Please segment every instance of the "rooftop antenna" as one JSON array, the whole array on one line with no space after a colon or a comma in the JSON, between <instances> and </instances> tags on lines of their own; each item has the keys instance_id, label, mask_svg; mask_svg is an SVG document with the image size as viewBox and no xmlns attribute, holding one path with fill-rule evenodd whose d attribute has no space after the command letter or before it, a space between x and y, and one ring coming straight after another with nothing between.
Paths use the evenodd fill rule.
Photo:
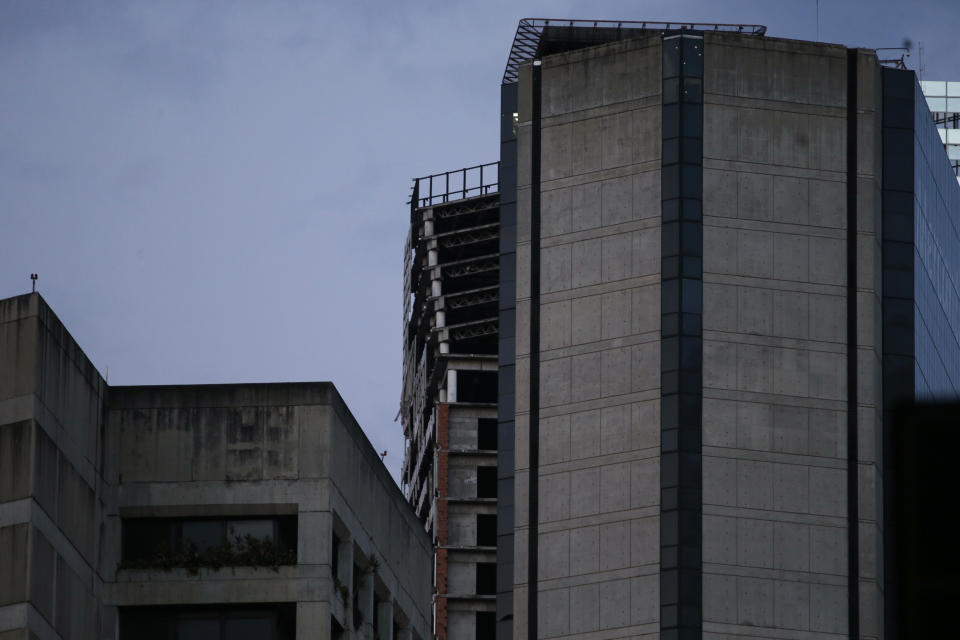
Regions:
<instances>
[{"instance_id":1,"label":"rooftop antenna","mask_svg":"<svg viewBox=\"0 0 960 640\"><path fill-rule=\"evenodd\" d=\"M381 461L383 461L387 454L387 450L385 450L378 454L381 458Z\"/></svg>"},{"instance_id":2,"label":"rooftop antenna","mask_svg":"<svg viewBox=\"0 0 960 640\"><path fill-rule=\"evenodd\" d=\"M817 38L818 43L821 39L820 32L820 0L816 0L816 18Z\"/></svg>"},{"instance_id":3,"label":"rooftop antenna","mask_svg":"<svg viewBox=\"0 0 960 640\"><path fill-rule=\"evenodd\" d=\"M38 278L38 274L34 273L30 273L30 278L32 281L32 292L36 293L36 283Z\"/></svg>"},{"instance_id":4,"label":"rooftop antenna","mask_svg":"<svg viewBox=\"0 0 960 640\"><path fill-rule=\"evenodd\" d=\"M895 68L906 70L905 57L910 57L910 49L905 46L903 47L878 48L874 50L878 53L882 51L902 51L903 53L897 58L879 59L878 62L883 65L889 65Z\"/></svg>"}]
</instances>

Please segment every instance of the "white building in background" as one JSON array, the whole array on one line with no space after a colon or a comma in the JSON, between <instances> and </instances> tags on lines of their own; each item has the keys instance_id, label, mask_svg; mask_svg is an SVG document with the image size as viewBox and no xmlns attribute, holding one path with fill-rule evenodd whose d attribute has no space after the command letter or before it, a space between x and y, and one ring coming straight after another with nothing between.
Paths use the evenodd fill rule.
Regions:
<instances>
[{"instance_id":1,"label":"white building in background","mask_svg":"<svg viewBox=\"0 0 960 640\"><path fill-rule=\"evenodd\" d=\"M928 106L936 122L941 139L945 146L949 158L954 168L958 173L958 181L960 181L960 140L960 82L948 81L921 81L920 86L926 98Z\"/></svg>"}]
</instances>

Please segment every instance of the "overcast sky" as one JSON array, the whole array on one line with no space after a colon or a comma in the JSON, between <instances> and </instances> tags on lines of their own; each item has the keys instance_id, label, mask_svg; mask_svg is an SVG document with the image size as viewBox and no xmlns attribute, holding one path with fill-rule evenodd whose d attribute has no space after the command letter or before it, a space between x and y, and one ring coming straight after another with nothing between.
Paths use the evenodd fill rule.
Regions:
<instances>
[{"instance_id":1,"label":"overcast sky","mask_svg":"<svg viewBox=\"0 0 960 640\"><path fill-rule=\"evenodd\" d=\"M411 177L498 160L499 83L519 17L538 17L759 23L767 25L769 36L817 39L816 0L781 0L578 2L230 1L96 2L29 0L0 0L0 299L30 291L29 273L39 272L39 289L102 374L118 385L333 380L396 478L404 449L398 414L401 368L401 271ZM960 21L958 0L821 0L821 40L853 46L897 47L907 38L924 46L925 79L960 79L956 29ZM919 66L916 46L909 66Z\"/></svg>"}]
</instances>

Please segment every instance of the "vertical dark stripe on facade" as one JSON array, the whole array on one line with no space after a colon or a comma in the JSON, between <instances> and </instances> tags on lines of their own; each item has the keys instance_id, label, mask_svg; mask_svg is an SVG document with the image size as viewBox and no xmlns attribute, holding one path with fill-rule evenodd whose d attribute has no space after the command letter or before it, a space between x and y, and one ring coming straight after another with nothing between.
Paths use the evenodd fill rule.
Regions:
<instances>
[{"instance_id":1,"label":"vertical dark stripe on facade","mask_svg":"<svg viewBox=\"0 0 960 640\"><path fill-rule=\"evenodd\" d=\"M686 31L664 35L662 50L662 89L661 260L662 276L661 307L661 515L660 556L661 563L660 616L661 640L700 638L702 625L702 494L701 451L702 415L702 217L703 37Z\"/></svg>"},{"instance_id":2,"label":"vertical dark stripe on facade","mask_svg":"<svg viewBox=\"0 0 960 640\"><path fill-rule=\"evenodd\" d=\"M499 185L500 201L499 337L498 360L497 543L496 640L513 640L514 526L515 416L516 278L516 195L517 170L516 115L518 102L517 83L501 85L501 140Z\"/></svg>"},{"instance_id":3,"label":"vertical dark stripe on facade","mask_svg":"<svg viewBox=\"0 0 960 640\"><path fill-rule=\"evenodd\" d=\"M529 346L530 350L529 381L529 503L528 586L528 639L535 640L538 636L538 519L539 423L540 277L541 131L541 66L539 60L533 62L531 77L532 81L531 120L531 181L530 232L531 236L530 261L530 330Z\"/></svg>"},{"instance_id":4,"label":"vertical dark stripe on facade","mask_svg":"<svg viewBox=\"0 0 960 640\"><path fill-rule=\"evenodd\" d=\"M901 404L914 401L916 383L914 259L915 253L914 207L915 161L915 79L913 71L883 68L882 75L882 267L882 330L883 476L884 620L884 636L891 640L906 636L899 628L900 576L898 572L896 495L898 490L895 422L895 411Z\"/></svg>"},{"instance_id":5,"label":"vertical dark stripe on facade","mask_svg":"<svg viewBox=\"0 0 960 640\"><path fill-rule=\"evenodd\" d=\"M848 633L850 638L859 638L859 507L858 476L859 472L858 453L858 405L857 292L858 284L857 279L858 135L858 76L857 51L849 48L848 54L847 120L847 159L846 194L847 234L846 243L847 265L847 391L847 495L848 517Z\"/></svg>"}]
</instances>

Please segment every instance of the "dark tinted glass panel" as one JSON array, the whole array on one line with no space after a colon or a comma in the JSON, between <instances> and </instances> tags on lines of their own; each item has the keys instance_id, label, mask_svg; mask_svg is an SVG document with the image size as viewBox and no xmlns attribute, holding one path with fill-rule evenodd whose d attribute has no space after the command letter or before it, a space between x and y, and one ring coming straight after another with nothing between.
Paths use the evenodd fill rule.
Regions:
<instances>
[{"instance_id":1,"label":"dark tinted glass panel","mask_svg":"<svg viewBox=\"0 0 960 640\"><path fill-rule=\"evenodd\" d=\"M681 39L683 48L682 56L683 64L682 71L683 75L701 77L703 76L703 40L686 37Z\"/></svg>"},{"instance_id":2,"label":"dark tinted glass panel","mask_svg":"<svg viewBox=\"0 0 960 640\"><path fill-rule=\"evenodd\" d=\"M224 539L225 533L224 522L220 521L198 520L183 521L181 530L183 547L188 549L191 544L197 550L201 552L219 544Z\"/></svg>"},{"instance_id":3,"label":"dark tinted glass panel","mask_svg":"<svg viewBox=\"0 0 960 640\"><path fill-rule=\"evenodd\" d=\"M702 143L701 138L685 137L681 138L682 162L690 164L700 165L702 162Z\"/></svg>"},{"instance_id":4,"label":"dark tinted glass panel","mask_svg":"<svg viewBox=\"0 0 960 640\"><path fill-rule=\"evenodd\" d=\"M678 279L672 279L662 282L661 299L662 309L665 311L678 309L679 305L680 287Z\"/></svg>"},{"instance_id":5,"label":"dark tinted glass panel","mask_svg":"<svg viewBox=\"0 0 960 640\"><path fill-rule=\"evenodd\" d=\"M123 519L122 534L123 539L122 560L133 564L125 568L150 568L149 563L160 556L168 557L171 552L176 553L192 552L201 555L225 541L229 541L238 552L249 539L273 541L279 551L295 552L297 543L297 517L293 515L263 518L189 518L183 519L161 518ZM289 562L290 558L285 558L282 564Z\"/></svg>"},{"instance_id":6,"label":"dark tinted glass panel","mask_svg":"<svg viewBox=\"0 0 960 640\"><path fill-rule=\"evenodd\" d=\"M685 258L689 256L697 257L702 255L702 228L700 223L692 222L684 222L682 229L682 235L681 250Z\"/></svg>"},{"instance_id":7,"label":"dark tinted glass panel","mask_svg":"<svg viewBox=\"0 0 960 640\"><path fill-rule=\"evenodd\" d=\"M661 204L662 210L662 218L664 222L670 222L678 220L680 217L680 205L681 201L678 199L672 199L668 200L664 200Z\"/></svg>"},{"instance_id":8,"label":"dark tinted glass panel","mask_svg":"<svg viewBox=\"0 0 960 640\"><path fill-rule=\"evenodd\" d=\"M698 199L702 197L702 171L700 166L687 164L681 165L681 197L688 198Z\"/></svg>"},{"instance_id":9,"label":"dark tinted glass panel","mask_svg":"<svg viewBox=\"0 0 960 640\"><path fill-rule=\"evenodd\" d=\"M702 135L702 107L698 104L681 104L681 116L682 120L681 131L681 136L700 138Z\"/></svg>"},{"instance_id":10,"label":"dark tinted glass panel","mask_svg":"<svg viewBox=\"0 0 960 640\"><path fill-rule=\"evenodd\" d=\"M678 38L663 41L663 58L662 69L664 78L672 77L680 75L680 40Z\"/></svg>"},{"instance_id":11,"label":"dark tinted glass panel","mask_svg":"<svg viewBox=\"0 0 960 640\"><path fill-rule=\"evenodd\" d=\"M664 104L678 102L680 95L680 78L672 78L664 79L663 84L663 94L662 99Z\"/></svg>"},{"instance_id":12,"label":"dark tinted glass panel","mask_svg":"<svg viewBox=\"0 0 960 640\"><path fill-rule=\"evenodd\" d=\"M133 608L121 608L119 614L119 640L293 640L296 635L295 631L296 607L290 604L258 604L238 606L137 607Z\"/></svg>"},{"instance_id":13,"label":"dark tinted glass panel","mask_svg":"<svg viewBox=\"0 0 960 640\"><path fill-rule=\"evenodd\" d=\"M122 556L124 560L137 560L151 557L159 551L173 551L177 545L177 538L172 521L158 519L150 520L124 520L123 525L123 537Z\"/></svg>"},{"instance_id":14,"label":"dark tinted glass panel","mask_svg":"<svg viewBox=\"0 0 960 640\"><path fill-rule=\"evenodd\" d=\"M701 281L693 279L684 279L682 282L682 302L681 311L684 313L690 313L694 314L703 312L701 311L702 292Z\"/></svg>"},{"instance_id":15,"label":"dark tinted glass panel","mask_svg":"<svg viewBox=\"0 0 960 640\"><path fill-rule=\"evenodd\" d=\"M678 274L685 278L699 278L702 274L702 262L700 257L689 255L685 255L683 259L683 266L682 273Z\"/></svg>"},{"instance_id":16,"label":"dark tinted glass panel","mask_svg":"<svg viewBox=\"0 0 960 640\"><path fill-rule=\"evenodd\" d=\"M219 640L221 631L221 621L215 618L186 618L179 620L177 625L176 640Z\"/></svg>"},{"instance_id":17,"label":"dark tinted glass panel","mask_svg":"<svg viewBox=\"0 0 960 640\"><path fill-rule=\"evenodd\" d=\"M495 466L481 466L477 468L477 497L482 498L497 498L497 474Z\"/></svg>"},{"instance_id":18,"label":"dark tinted glass panel","mask_svg":"<svg viewBox=\"0 0 960 640\"><path fill-rule=\"evenodd\" d=\"M700 221L702 217L702 203L700 199L686 198L682 200L682 219L689 221Z\"/></svg>"},{"instance_id":19,"label":"dark tinted glass panel","mask_svg":"<svg viewBox=\"0 0 960 640\"><path fill-rule=\"evenodd\" d=\"M476 564L476 593L482 595L496 595L496 563L491 563L482 562Z\"/></svg>"},{"instance_id":20,"label":"dark tinted glass panel","mask_svg":"<svg viewBox=\"0 0 960 640\"><path fill-rule=\"evenodd\" d=\"M701 78L685 77L683 80L682 92L683 90L683 102L694 102L699 103L702 99L702 82Z\"/></svg>"},{"instance_id":21,"label":"dark tinted glass panel","mask_svg":"<svg viewBox=\"0 0 960 640\"><path fill-rule=\"evenodd\" d=\"M680 162L680 138L670 138L662 141L662 165L668 165Z\"/></svg>"},{"instance_id":22,"label":"dark tinted glass panel","mask_svg":"<svg viewBox=\"0 0 960 640\"><path fill-rule=\"evenodd\" d=\"M242 618L240 619L226 619L224 626L224 640L271 640L276 637L277 632L274 622L272 618Z\"/></svg>"},{"instance_id":23,"label":"dark tinted glass panel","mask_svg":"<svg viewBox=\"0 0 960 640\"><path fill-rule=\"evenodd\" d=\"M662 123L663 135L663 139L672 138L677 138L680 134L680 110L678 104L668 104L663 107Z\"/></svg>"},{"instance_id":24,"label":"dark tinted glass panel","mask_svg":"<svg viewBox=\"0 0 960 640\"><path fill-rule=\"evenodd\" d=\"M680 244L680 228L679 223L671 222L665 222L662 227L661 236L661 241L662 247L661 251L663 257L675 256L679 254Z\"/></svg>"}]
</instances>

